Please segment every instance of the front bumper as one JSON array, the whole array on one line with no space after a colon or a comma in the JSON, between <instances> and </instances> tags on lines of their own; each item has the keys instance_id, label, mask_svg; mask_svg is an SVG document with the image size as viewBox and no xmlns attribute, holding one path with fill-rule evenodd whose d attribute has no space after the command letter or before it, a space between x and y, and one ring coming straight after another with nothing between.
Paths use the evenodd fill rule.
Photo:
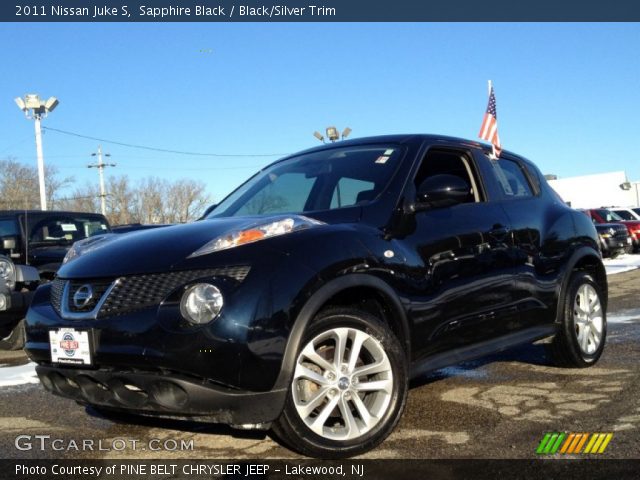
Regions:
<instances>
[{"instance_id":1,"label":"front bumper","mask_svg":"<svg viewBox=\"0 0 640 480\"><path fill-rule=\"evenodd\" d=\"M197 417L202 420L220 423L239 425L268 423L277 419L282 410L287 393L286 389L263 392L250 392L216 386L204 381L176 374L100 369L96 370L59 367L40 365L35 368L43 386L52 393L87 404L118 410L162 416Z\"/></svg>"}]
</instances>

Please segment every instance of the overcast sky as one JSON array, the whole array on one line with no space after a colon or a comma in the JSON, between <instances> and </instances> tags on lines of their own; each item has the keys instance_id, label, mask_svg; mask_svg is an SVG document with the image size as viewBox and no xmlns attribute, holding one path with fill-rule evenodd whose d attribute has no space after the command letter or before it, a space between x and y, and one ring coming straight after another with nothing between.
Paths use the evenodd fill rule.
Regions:
<instances>
[{"instance_id":1,"label":"overcast sky","mask_svg":"<svg viewBox=\"0 0 640 480\"><path fill-rule=\"evenodd\" d=\"M0 34L0 159L9 156L36 165L32 122L25 120L12 98L28 93L59 97L60 105L42 125L83 135L153 147L202 153L277 155L254 157L210 157L159 153L104 143L103 148L118 165L106 174L126 174L135 179L149 174L167 178L189 177L203 180L216 201L262 166L285 154L318 144L312 133L329 125L352 128L354 137L391 133L438 133L475 139L487 104L487 79L493 79L496 93L500 136L504 147L534 160L543 171L563 177L625 169L630 180L640 180L640 154L635 144L639 134L640 88L640 24L181 24L3 24ZM97 172L86 168L99 142L49 131L44 136L45 163L57 166L63 175L74 175L78 182L97 182Z\"/></svg>"}]
</instances>

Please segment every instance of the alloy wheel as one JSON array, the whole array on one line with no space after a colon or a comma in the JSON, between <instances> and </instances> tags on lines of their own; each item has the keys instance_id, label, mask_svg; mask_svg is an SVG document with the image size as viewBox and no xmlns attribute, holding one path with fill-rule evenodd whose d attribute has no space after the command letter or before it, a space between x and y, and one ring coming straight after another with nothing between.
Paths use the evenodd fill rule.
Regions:
<instances>
[{"instance_id":1,"label":"alloy wheel","mask_svg":"<svg viewBox=\"0 0 640 480\"><path fill-rule=\"evenodd\" d=\"M573 304L573 308L575 327L575 331L578 344L583 353L590 355L596 352L602 340L604 320L602 307L599 296L594 287L588 284L583 284L578 289Z\"/></svg>"},{"instance_id":2,"label":"alloy wheel","mask_svg":"<svg viewBox=\"0 0 640 480\"><path fill-rule=\"evenodd\" d=\"M305 345L298 357L294 373L292 394L296 410L299 416L312 431L324 438L332 440L351 440L360 437L373 429L380 421L389 408L394 382L391 364L387 355L379 341L364 331L354 328L341 327L329 330L318 335Z\"/></svg>"}]
</instances>

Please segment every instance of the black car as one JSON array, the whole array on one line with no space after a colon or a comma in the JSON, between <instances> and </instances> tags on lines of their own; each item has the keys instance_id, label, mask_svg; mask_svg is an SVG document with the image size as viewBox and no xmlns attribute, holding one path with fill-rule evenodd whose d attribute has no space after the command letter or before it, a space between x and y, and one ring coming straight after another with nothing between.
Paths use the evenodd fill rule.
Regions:
<instances>
[{"instance_id":1,"label":"black car","mask_svg":"<svg viewBox=\"0 0 640 480\"><path fill-rule=\"evenodd\" d=\"M615 223L600 223L594 225L598 233L600 240L600 246L603 257L614 258L630 250L632 243L631 238L628 233L627 227L621 224Z\"/></svg>"},{"instance_id":2,"label":"black car","mask_svg":"<svg viewBox=\"0 0 640 480\"><path fill-rule=\"evenodd\" d=\"M606 333L607 280L599 252L597 232L588 217L564 205L531 161L504 151L499 160L489 159L487 147L472 141L430 135L396 135L346 141L319 147L285 158L262 170L217 205L204 221L111 237L78 254L61 268L55 281L38 289L27 317L27 354L38 363L37 372L45 389L103 411L200 417L245 428L271 428L282 441L302 454L321 457L348 457L375 447L394 429L405 406L409 379L431 370L546 337L554 337L550 348L558 365L591 367L602 354Z\"/></svg>"},{"instance_id":3,"label":"black car","mask_svg":"<svg viewBox=\"0 0 640 480\"><path fill-rule=\"evenodd\" d=\"M22 323L35 289L41 281L47 281L53 279L67 252L73 243L99 233L109 232L109 224L104 216L97 214L61 211L9 210L0 210L0 349L22 349L24 338Z\"/></svg>"}]
</instances>

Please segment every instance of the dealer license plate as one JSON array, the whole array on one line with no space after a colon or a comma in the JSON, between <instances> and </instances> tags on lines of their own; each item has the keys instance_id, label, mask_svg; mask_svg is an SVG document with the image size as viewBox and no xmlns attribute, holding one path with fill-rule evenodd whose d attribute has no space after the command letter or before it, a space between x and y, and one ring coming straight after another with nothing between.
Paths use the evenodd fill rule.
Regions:
<instances>
[{"instance_id":1,"label":"dealer license plate","mask_svg":"<svg viewBox=\"0 0 640 480\"><path fill-rule=\"evenodd\" d=\"M80 331L70 328L64 328L57 330L49 331L51 358L52 363L83 365L91 365L92 363L89 336L87 331Z\"/></svg>"}]
</instances>

